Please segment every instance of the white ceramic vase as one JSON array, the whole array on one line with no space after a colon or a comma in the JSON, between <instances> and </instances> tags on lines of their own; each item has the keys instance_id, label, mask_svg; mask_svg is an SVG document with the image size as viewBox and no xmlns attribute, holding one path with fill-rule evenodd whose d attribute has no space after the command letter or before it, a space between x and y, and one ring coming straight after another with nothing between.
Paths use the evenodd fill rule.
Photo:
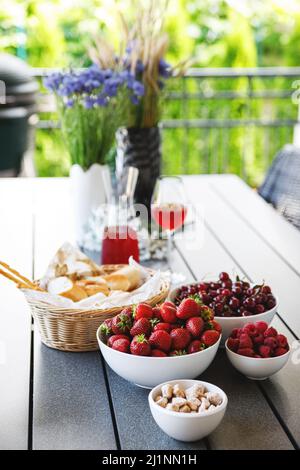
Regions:
<instances>
[{"instance_id":1,"label":"white ceramic vase","mask_svg":"<svg viewBox=\"0 0 300 470\"><path fill-rule=\"evenodd\" d=\"M87 171L83 170L81 166L77 164L73 165L70 170L71 190L71 198L72 202L76 241L80 243L82 240L85 227L93 210L103 204L107 201L109 187L106 186L109 179L109 169L107 165L101 165L97 163L91 166Z\"/></svg>"}]
</instances>

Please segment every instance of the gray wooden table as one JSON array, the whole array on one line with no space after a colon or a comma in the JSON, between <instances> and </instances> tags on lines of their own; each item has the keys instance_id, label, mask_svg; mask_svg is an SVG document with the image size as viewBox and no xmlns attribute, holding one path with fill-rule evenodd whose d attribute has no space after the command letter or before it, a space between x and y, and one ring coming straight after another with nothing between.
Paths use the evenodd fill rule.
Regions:
<instances>
[{"instance_id":1,"label":"gray wooden table","mask_svg":"<svg viewBox=\"0 0 300 470\"><path fill-rule=\"evenodd\" d=\"M147 391L136 387L117 376L105 365L99 353L66 353L49 349L41 344L38 332L31 321L29 310L21 293L6 279L0 278L0 449L7 449L272 449L294 449L300 445L300 354L298 340L300 332L300 234L240 180L234 176L192 176L183 178L190 200L197 205L198 216L203 219L203 228L197 232L198 241L191 243L184 238L177 241L172 258L171 269L182 272L188 281L225 270L246 276L253 281L266 280L273 288L280 300L280 308L274 323L289 339L294 348L289 364L271 379L261 382L253 382L240 375L231 367L223 351L219 351L215 360L202 377L224 389L229 399L228 410L219 428L206 439L192 444L181 443L167 437L154 423L147 406ZM51 256L64 241L73 239L69 202L69 181L65 179L0 179L0 259L5 260L30 277L37 278L42 274Z\"/></svg>"}]
</instances>

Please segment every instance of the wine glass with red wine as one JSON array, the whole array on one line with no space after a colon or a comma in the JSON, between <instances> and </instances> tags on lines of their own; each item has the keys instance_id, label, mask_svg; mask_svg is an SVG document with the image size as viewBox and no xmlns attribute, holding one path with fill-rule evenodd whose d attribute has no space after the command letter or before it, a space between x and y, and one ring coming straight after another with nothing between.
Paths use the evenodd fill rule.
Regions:
<instances>
[{"instance_id":1,"label":"wine glass with red wine","mask_svg":"<svg viewBox=\"0 0 300 470\"><path fill-rule=\"evenodd\" d=\"M159 226L164 230L167 235L168 245L168 252L167 254L169 262L172 245L172 233L183 225L187 214L187 200L182 179L176 176L161 176L157 181L152 198L151 209L152 217Z\"/></svg>"}]
</instances>

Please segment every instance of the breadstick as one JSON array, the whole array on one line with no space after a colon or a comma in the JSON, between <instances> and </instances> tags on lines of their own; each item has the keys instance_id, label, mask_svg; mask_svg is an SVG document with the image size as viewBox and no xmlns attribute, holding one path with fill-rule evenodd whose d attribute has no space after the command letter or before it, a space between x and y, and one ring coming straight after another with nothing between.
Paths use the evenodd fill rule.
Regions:
<instances>
[{"instance_id":1,"label":"breadstick","mask_svg":"<svg viewBox=\"0 0 300 470\"><path fill-rule=\"evenodd\" d=\"M22 275L17 271L12 268L6 263L0 261L0 265L7 269L8 272L4 271L0 269L0 273L14 282L19 286L17 287L26 288L27 288L35 290L43 290L27 278Z\"/></svg>"},{"instance_id":2,"label":"breadstick","mask_svg":"<svg viewBox=\"0 0 300 470\"><path fill-rule=\"evenodd\" d=\"M6 272L1 269L0 270L0 274L1 274L5 277L9 279L15 283L16 283L19 288L27 288L30 286L26 285L28 284L22 283L12 275L11 274Z\"/></svg>"}]
</instances>

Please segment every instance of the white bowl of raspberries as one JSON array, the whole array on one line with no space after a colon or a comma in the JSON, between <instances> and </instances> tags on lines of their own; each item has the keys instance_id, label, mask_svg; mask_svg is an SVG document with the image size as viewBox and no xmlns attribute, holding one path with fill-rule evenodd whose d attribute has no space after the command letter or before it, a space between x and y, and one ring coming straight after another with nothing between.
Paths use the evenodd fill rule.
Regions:
<instances>
[{"instance_id":1,"label":"white bowl of raspberries","mask_svg":"<svg viewBox=\"0 0 300 470\"><path fill-rule=\"evenodd\" d=\"M287 339L284 335L278 333L276 329L262 321L254 323L248 323L242 328L235 328L225 343L227 355L232 365L240 372L249 378L255 380L263 380L278 372L287 363L290 352L290 348Z\"/></svg>"},{"instance_id":2,"label":"white bowl of raspberries","mask_svg":"<svg viewBox=\"0 0 300 470\"><path fill-rule=\"evenodd\" d=\"M97 331L97 337L100 349L104 358L110 367L121 377L142 387L151 388L162 382L175 379L190 379L198 376L207 369L215 357L221 338L221 327L214 319L212 310L208 307L200 304L193 299L186 299L177 307L171 302L165 302L159 306L153 307L146 303L141 303L136 306L124 308L122 312L111 319L104 321Z\"/></svg>"},{"instance_id":3,"label":"white bowl of raspberries","mask_svg":"<svg viewBox=\"0 0 300 470\"><path fill-rule=\"evenodd\" d=\"M222 272L216 281L203 281L179 287L173 290L169 295L169 299L177 305L185 298L192 297L210 307L214 312L215 317L222 328L222 345L224 345L231 332L235 328L240 328L249 322L258 321L263 321L270 324L278 308L278 300L274 295L270 287L263 283L259 285L250 284L248 281L237 278L233 281L227 272Z\"/></svg>"}]
</instances>

